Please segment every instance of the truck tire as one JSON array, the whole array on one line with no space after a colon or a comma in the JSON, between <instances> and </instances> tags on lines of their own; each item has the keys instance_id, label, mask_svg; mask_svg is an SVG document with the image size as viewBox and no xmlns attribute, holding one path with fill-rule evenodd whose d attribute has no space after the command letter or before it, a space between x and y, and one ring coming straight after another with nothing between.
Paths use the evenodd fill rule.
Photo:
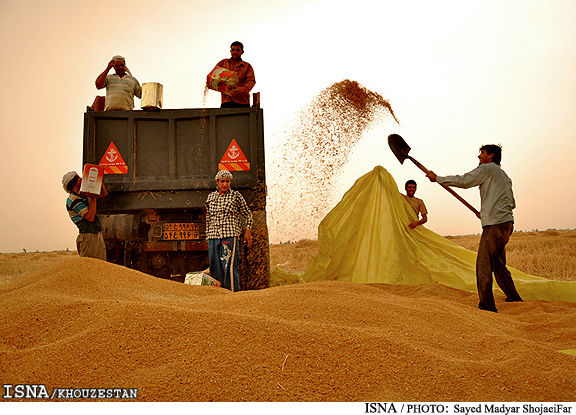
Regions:
<instances>
[{"instance_id":1,"label":"truck tire","mask_svg":"<svg viewBox=\"0 0 576 415\"><path fill-rule=\"evenodd\" d=\"M244 242L244 235L241 235L240 252L241 257L240 266L240 274L242 290L252 290L268 288L270 285L270 271L269 242L268 231L266 221L266 210L253 211L253 224L251 232L252 236L252 245L249 249Z\"/></svg>"}]
</instances>

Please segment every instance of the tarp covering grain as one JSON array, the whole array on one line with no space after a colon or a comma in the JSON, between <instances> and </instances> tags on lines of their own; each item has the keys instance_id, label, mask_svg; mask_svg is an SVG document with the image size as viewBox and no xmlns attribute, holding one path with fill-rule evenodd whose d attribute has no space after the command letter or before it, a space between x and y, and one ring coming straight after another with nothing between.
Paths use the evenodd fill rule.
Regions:
<instances>
[{"instance_id":1,"label":"tarp covering grain","mask_svg":"<svg viewBox=\"0 0 576 415\"><path fill-rule=\"evenodd\" d=\"M336 280L363 283L407 284L411 285L437 283L463 290L476 291L475 263L476 254L421 226L414 229L407 227L410 222L417 220L415 213L398 189L393 177L382 166L378 166L360 178L321 222L318 231L319 254L308 265L304 278L307 282L323 280ZM524 299L559 300L576 302L576 282L550 280L529 275L509 267L518 290Z\"/></svg>"}]
</instances>

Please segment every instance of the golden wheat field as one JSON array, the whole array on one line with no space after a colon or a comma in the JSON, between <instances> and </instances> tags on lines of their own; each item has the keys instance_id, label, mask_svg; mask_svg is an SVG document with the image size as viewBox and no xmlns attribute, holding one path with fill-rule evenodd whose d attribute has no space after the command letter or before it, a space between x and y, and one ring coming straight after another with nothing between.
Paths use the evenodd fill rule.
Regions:
<instances>
[{"instance_id":1,"label":"golden wheat field","mask_svg":"<svg viewBox=\"0 0 576 415\"><path fill-rule=\"evenodd\" d=\"M498 314L477 309L477 294L435 284L408 286L324 281L233 293L216 287L192 286L154 277L99 260L80 257L74 252L0 254L0 307L3 317L0 327L0 375L4 384L43 384L49 390L56 388L137 388L137 401L268 401L344 401L363 402L406 401L511 402L576 402L576 302L530 300L522 303L507 303L497 294ZM576 231L549 231L514 234L508 247L510 265L528 273L552 279L576 281ZM293 271L303 271L318 249L316 240L271 246L271 266ZM473 250L479 241L479 235L451 237L453 241Z\"/></svg>"},{"instance_id":2,"label":"golden wheat field","mask_svg":"<svg viewBox=\"0 0 576 415\"><path fill-rule=\"evenodd\" d=\"M576 281L576 230L547 230L538 232L514 232L507 247L507 264L529 274L555 280ZM0 284L4 284L21 276L35 271L66 258L77 256L75 251L56 251L52 252L16 253L0 254ZM271 270L279 266L283 269L290 272L303 272L310 261L318 252L318 243L314 240L302 240L295 243L277 244L270 245L270 258ZM469 250L477 251L480 235L467 235L465 236L447 236L448 239Z\"/></svg>"}]
</instances>

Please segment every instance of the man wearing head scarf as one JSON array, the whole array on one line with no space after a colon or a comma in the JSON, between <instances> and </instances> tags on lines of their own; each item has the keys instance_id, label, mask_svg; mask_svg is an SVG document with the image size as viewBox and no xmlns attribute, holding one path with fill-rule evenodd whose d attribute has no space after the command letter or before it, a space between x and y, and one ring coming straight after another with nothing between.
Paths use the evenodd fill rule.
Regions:
<instances>
[{"instance_id":1,"label":"man wearing head scarf","mask_svg":"<svg viewBox=\"0 0 576 415\"><path fill-rule=\"evenodd\" d=\"M89 194L88 195L80 194L82 180L76 172L72 171L65 174L62 179L63 189L70 194L66 202L66 207L70 217L73 222L79 229L79 234L76 241L79 256L97 258L102 260L106 260L106 249L103 234L103 228L96 213L97 205L97 198L107 196L108 192L103 183L100 196Z\"/></svg>"},{"instance_id":2,"label":"man wearing head scarf","mask_svg":"<svg viewBox=\"0 0 576 415\"><path fill-rule=\"evenodd\" d=\"M106 87L105 111L112 110L133 110L134 106L134 95L141 99L142 90L138 80L132 76L125 63L124 57L117 55L111 59L106 68L97 78L95 82L97 90ZM113 66L116 74L108 75L108 73Z\"/></svg>"},{"instance_id":3,"label":"man wearing head scarf","mask_svg":"<svg viewBox=\"0 0 576 415\"><path fill-rule=\"evenodd\" d=\"M220 170L215 177L217 190L209 194L206 203L206 235L208 242L210 274L214 278L220 281L222 287L234 291L240 291L240 281L238 268L239 258L239 245L238 240L242 230L242 218L246 221L245 242L250 247L252 243L251 231L252 221L252 215L243 196L238 192L231 189L232 174L226 170Z\"/></svg>"}]
</instances>

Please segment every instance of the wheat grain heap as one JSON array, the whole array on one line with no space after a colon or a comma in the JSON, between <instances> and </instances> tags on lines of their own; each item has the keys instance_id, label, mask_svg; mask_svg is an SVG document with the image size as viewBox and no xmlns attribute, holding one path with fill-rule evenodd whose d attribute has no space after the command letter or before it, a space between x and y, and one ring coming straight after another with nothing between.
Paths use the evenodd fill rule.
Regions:
<instances>
[{"instance_id":1,"label":"wheat grain heap","mask_svg":"<svg viewBox=\"0 0 576 415\"><path fill-rule=\"evenodd\" d=\"M215 287L190 286L156 278L106 262L88 258L71 258L0 285L0 371L3 384L43 384L48 388L138 388L138 401L576 401L576 358L568 352L576 347L576 303L532 301L516 304L502 303L500 315L476 310L476 294L437 285L403 286L353 284L342 282L317 282L235 293Z\"/></svg>"},{"instance_id":2,"label":"wheat grain heap","mask_svg":"<svg viewBox=\"0 0 576 415\"><path fill-rule=\"evenodd\" d=\"M294 127L286 133L285 140L275 151L267 176L270 197L268 201L269 225L272 240L284 241L316 238L317 226L333 205L333 181L346 163L353 148L361 139L366 130L376 122L397 122L390 103L378 94L365 88L356 81L344 80L321 91L293 122Z\"/></svg>"}]
</instances>

